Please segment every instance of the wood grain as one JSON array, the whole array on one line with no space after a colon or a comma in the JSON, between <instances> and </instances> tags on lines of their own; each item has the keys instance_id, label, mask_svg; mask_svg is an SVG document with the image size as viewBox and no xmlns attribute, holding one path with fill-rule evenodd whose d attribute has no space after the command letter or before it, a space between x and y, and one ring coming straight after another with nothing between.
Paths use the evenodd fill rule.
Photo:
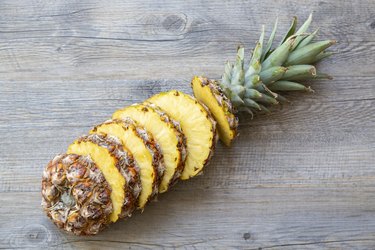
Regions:
<instances>
[{"instance_id":1,"label":"wood grain","mask_svg":"<svg viewBox=\"0 0 375 250\"><path fill-rule=\"evenodd\" d=\"M375 106L375 18L373 1L295 1L172 1L80 1L10 0L0 2L0 232L0 249L18 248L85 249L167 249L171 248L192 249L375 249ZM282 32L288 27L291 16L296 15L304 20L312 10L316 16L312 27L320 27L321 38L335 38L340 42L334 49L341 53L319 64L319 68L334 76L334 80L311 82L316 94L289 95L293 103L269 116L241 117L240 136L230 149L219 144L212 162L199 177L177 184L171 192L161 195L158 202L150 204L142 215L137 214L127 222L119 222L96 237L75 237L60 231L45 217L40 208L40 183L42 169L53 155L64 151L75 138L109 117L116 109L144 99L163 90L177 89L190 93L189 81L194 74L202 74L215 78L221 75L224 61L234 57L235 47L241 43L248 47L252 46L258 37L261 24L271 25L278 14Z\"/></svg>"},{"instance_id":2,"label":"wood grain","mask_svg":"<svg viewBox=\"0 0 375 250\"><path fill-rule=\"evenodd\" d=\"M213 77L219 76L223 68L223 62L233 57L233 50L240 44L253 46L258 36L262 24L266 24L269 30L277 15L279 17L283 32L288 27L291 16L298 14L302 21L311 11L315 13L317 22L312 27L321 27L321 37L331 37L337 39L340 43L336 48L340 53L326 70L335 75L343 75L342 64L350 64L353 70L345 71L345 75L369 76L374 74L374 63L375 43L373 34L375 25L372 11L375 7L375 1L297 1L293 0L281 1L266 0L261 3L249 1L225 1L193 2L178 0L164 2L160 8L160 2L150 1L109 1L69 1L61 0L52 2L40 0L36 1L9 0L2 1L0 31L1 42L0 59L2 63L0 78L6 80L55 80L56 78L69 80L86 79L162 79L191 78L192 72Z\"/></svg>"}]
</instances>

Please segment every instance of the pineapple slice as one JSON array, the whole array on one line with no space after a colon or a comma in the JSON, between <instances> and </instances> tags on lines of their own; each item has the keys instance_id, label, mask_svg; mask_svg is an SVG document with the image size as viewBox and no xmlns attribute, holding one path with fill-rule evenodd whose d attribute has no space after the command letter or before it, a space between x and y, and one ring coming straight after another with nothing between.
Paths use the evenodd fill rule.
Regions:
<instances>
[{"instance_id":1,"label":"pineapple slice","mask_svg":"<svg viewBox=\"0 0 375 250\"><path fill-rule=\"evenodd\" d=\"M130 216L134 209L141 188L139 178L139 168L134 162L133 157L123 150L121 145L117 138L109 136L105 136L98 134L90 134L92 135L83 136L78 139L68 147L67 154L75 154L79 155L90 156L91 158L102 172L105 178L112 190L111 197L113 208L113 210L109 218L111 222L116 222L120 216L121 217Z\"/></svg>"},{"instance_id":2,"label":"pineapple slice","mask_svg":"<svg viewBox=\"0 0 375 250\"><path fill-rule=\"evenodd\" d=\"M220 139L226 146L230 146L231 143L236 136L237 135L238 119L234 114L234 110L230 101L221 90L221 88L213 81L211 81L206 78L195 76L191 83L194 95L199 101L207 106L217 123L217 126Z\"/></svg>"},{"instance_id":3,"label":"pineapple slice","mask_svg":"<svg viewBox=\"0 0 375 250\"><path fill-rule=\"evenodd\" d=\"M194 98L179 91L174 90L155 95L146 101L156 105L164 111L173 119L178 121L186 138L186 148L188 153L187 156L184 169L181 176L181 179L185 180L198 174L209 161L212 156L217 139L216 126L216 122L211 117L209 111Z\"/></svg>"},{"instance_id":4,"label":"pineapple slice","mask_svg":"<svg viewBox=\"0 0 375 250\"><path fill-rule=\"evenodd\" d=\"M134 123L129 119L127 120L109 120L93 128L89 133L96 133L114 136L120 139L121 142L125 149L130 151L140 168L140 175L142 187L138 202L138 208L143 210L146 203L158 193L159 179L158 168L163 168L162 159L161 157L153 157L160 155L157 151L157 146L153 145L156 141L150 141L149 136L141 136ZM152 145L149 147L146 145ZM160 171L163 172L163 169Z\"/></svg>"},{"instance_id":5,"label":"pineapple slice","mask_svg":"<svg viewBox=\"0 0 375 250\"><path fill-rule=\"evenodd\" d=\"M130 118L135 121L141 126L151 133L152 135L159 144L164 158L165 167L165 171L159 187L159 192L162 193L168 190L168 189L181 174L184 161L185 146L183 140L183 136L168 119L165 115L163 116L152 108L141 104L133 105L117 111L113 114L113 119L125 119Z\"/></svg>"}]
</instances>

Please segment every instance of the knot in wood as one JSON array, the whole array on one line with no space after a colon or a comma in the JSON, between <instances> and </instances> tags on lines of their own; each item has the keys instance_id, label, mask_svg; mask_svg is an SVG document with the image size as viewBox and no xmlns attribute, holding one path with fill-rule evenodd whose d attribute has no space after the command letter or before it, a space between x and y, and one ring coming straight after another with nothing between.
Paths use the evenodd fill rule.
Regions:
<instances>
[{"instance_id":1,"label":"knot in wood","mask_svg":"<svg viewBox=\"0 0 375 250\"><path fill-rule=\"evenodd\" d=\"M246 233L244 233L243 236L244 240L249 240L251 238L251 234L248 232Z\"/></svg>"},{"instance_id":2,"label":"knot in wood","mask_svg":"<svg viewBox=\"0 0 375 250\"><path fill-rule=\"evenodd\" d=\"M39 224L32 224L30 225L24 226L23 228L19 229L10 236L9 241L9 245L14 248L22 248L37 247L35 246L41 247L46 246L50 243L52 239L52 235L50 231L43 225Z\"/></svg>"},{"instance_id":3,"label":"knot in wood","mask_svg":"<svg viewBox=\"0 0 375 250\"><path fill-rule=\"evenodd\" d=\"M164 29L172 32L175 31L182 31L185 29L186 23L186 16L182 15L173 14L166 16L166 17L162 23L162 25Z\"/></svg>"}]
</instances>

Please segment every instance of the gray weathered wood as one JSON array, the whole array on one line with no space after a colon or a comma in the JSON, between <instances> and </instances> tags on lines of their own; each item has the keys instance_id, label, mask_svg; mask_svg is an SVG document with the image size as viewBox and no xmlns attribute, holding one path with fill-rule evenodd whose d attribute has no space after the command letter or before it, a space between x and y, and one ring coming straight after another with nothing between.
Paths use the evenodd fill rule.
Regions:
<instances>
[{"instance_id":1,"label":"gray weathered wood","mask_svg":"<svg viewBox=\"0 0 375 250\"><path fill-rule=\"evenodd\" d=\"M171 248L322 249L373 249L375 245L375 67L375 1L271 1L143 1L32 1L10 0L0 2L0 231L0 249L17 248L89 249L146 248L154 249ZM290 95L293 102L271 116L259 116L252 120L247 117L241 117L240 136L230 149L219 144L211 164L205 170L203 175L177 185L169 192L160 196L158 202L150 204L142 215L137 214L128 221L117 223L95 237L75 237L60 231L45 217L40 208L40 182L42 169L53 155L64 151L69 143L92 126L105 120L118 108L142 100L159 91L175 88L191 93L189 82L193 74L204 74L210 77L219 77L223 68L223 61L234 58L235 48L240 42L251 47L258 37L261 24L271 25L275 16L279 14L280 28L285 31L292 15L305 19L312 10L315 14L314 27L321 26L321 37L338 39L339 43L335 48L340 54L321 63L319 67L335 77L333 81L312 83L316 94Z\"/></svg>"}]
</instances>

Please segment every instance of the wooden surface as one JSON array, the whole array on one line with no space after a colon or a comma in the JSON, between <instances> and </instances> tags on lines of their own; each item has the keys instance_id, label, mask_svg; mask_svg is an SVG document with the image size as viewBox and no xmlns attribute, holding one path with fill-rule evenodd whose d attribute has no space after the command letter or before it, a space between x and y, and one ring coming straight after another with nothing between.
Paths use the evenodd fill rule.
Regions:
<instances>
[{"instance_id":1,"label":"wooden surface","mask_svg":"<svg viewBox=\"0 0 375 250\"><path fill-rule=\"evenodd\" d=\"M288 0L240 1L133 1L1 0L0 6L0 248L105 249L129 248L246 249L375 249L375 1L327 1ZM212 78L220 77L225 60L233 58L237 44L253 47L263 23L269 28L278 14L282 32L286 30L293 14L304 20L312 10L316 16L312 28L320 27L321 37L337 39L340 43L334 48L341 53L320 64L320 68L334 76L332 81L312 83L316 93L290 97L295 102L272 115L241 119L240 136L230 149L219 144L211 164L201 176L179 184L148 207L142 215L138 214L126 222L119 222L95 237L74 237L58 230L43 214L40 207L40 184L42 169L53 155L64 151L70 142L96 124L108 118L116 109L144 99L157 92L174 88L191 93L189 82L194 74L203 74Z\"/></svg>"}]
</instances>

